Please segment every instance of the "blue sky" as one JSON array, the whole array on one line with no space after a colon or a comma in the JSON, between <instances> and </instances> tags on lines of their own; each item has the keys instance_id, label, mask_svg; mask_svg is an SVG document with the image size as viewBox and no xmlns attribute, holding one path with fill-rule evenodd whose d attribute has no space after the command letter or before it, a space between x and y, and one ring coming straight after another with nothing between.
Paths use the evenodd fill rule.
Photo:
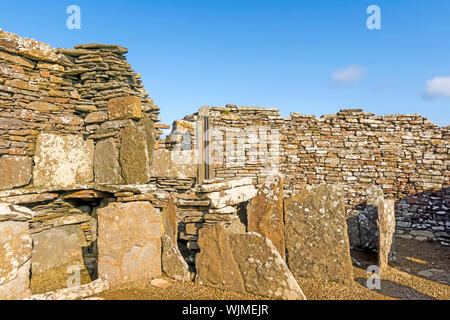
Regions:
<instances>
[{"instance_id":1,"label":"blue sky","mask_svg":"<svg viewBox=\"0 0 450 320\"><path fill-rule=\"evenodd\" d=\"M145 87L160 109L163 122L169 124L174 120L197 111L203 105L215 106L229 104L272 107L280 108L282 116L294 112L319 116L346 108L359 108L378 114L405 113L419 113L441 126L450 125L450 1L446 0L309 0L271 0L149 0L107 1L61 0L3 1L0 13L0 28L23 36L37 39L56 47L72 47L77 44L94 42L119 44L129 48L128 59L134 69L142 75ZM81 30L66 29L66 8L73 3L81 8ZM366 27L367 7L372 4L381 7L381 30L370 30Z\"/></svg>"}]
</instances>

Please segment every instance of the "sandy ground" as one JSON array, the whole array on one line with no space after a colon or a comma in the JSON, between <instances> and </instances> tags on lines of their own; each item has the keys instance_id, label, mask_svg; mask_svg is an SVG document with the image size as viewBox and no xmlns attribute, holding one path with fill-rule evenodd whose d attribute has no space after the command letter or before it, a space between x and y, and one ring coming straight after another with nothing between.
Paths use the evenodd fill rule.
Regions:
<instances>
[{"instance_id":1,"label":"sandy ground","mask_svg":"<svg viewBox=\"0 0 450 320\"><path fill-rule=\"evenodd\" d=\"M397 260L381 277L380 290L371 290L366 287L366 283L371 274L359 267L354 267L354 281L350 286L331 282L323 282L311 279L298 278L297 280L308 300L390 300L394 299L409 300L450 300L450 286L446 284L437 282L443 279L427 279L417 275L422 271L430 269L439 269L449 276L450 272L450 248L444 247L437 243L398 239L397 244L398 251ZM102 293L96 297L109 300L267 300L263 297L221 290L198 285L192 282L182 283L162 277L171 283L170 287L162 289L151 286L150 281L132 282ZM68 275L65 266L45 274L33 276L31 285L33 293L42 293L60 288L65 287ZM87 273L84 269L81 275L81 284L86 283L90 281Z\"/></svg>"}]
</instances>

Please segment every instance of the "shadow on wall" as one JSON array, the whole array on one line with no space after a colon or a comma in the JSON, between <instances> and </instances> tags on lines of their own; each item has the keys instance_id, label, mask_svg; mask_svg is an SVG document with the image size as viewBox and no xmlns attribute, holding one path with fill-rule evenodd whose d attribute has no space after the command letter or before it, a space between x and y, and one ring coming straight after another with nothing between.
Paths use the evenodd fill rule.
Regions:
<instances>
[{"instance_id":1,"label":"shadow on wall","mask_svg":"<svg viewBox=\"0 0 450 320\"><path fill-rule=\"evenodd\" d=\"M430 190L426 191L402 198L396 202L395 208L397 223L397 230L400 230L400 233L408 233L413 236L418 238L418 240L424 240L424 238L433 238L442 242L450 243L450 185L438 190Z\"/></svg>"}]
</instances>

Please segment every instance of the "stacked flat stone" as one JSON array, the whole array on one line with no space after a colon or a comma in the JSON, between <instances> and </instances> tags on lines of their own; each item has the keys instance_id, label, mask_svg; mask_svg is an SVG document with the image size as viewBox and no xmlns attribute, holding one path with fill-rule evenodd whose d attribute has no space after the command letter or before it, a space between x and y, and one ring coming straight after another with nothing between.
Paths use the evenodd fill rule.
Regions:
<instances>
[{"instance_id":1,"label":"stacked flat stone","mask_svg":"<svg viewBox=\"0 0 450 320\"><path fill-rule=\"evenodd\" d=\"M345 109L335 114L331 114L316 118L315 116L292 113L290 117L281 117L277 109L254 107L239 107L231 104L224 107L210 107L208 116L209 128L222 132L222 136L211 140L211 146L222 146L223 150L214 159L214 176L224 178L253 177L258 189L270 171L267 165L272 163L275 159L265 157L263 152L257 162L251 157L258 144L270 144L270 140L263 136L256 142L251 141L250 136L260 129L266 130L268 136L279 133L279 149L271 155L278 161L280 171L283 175L285 196L295 194L305 185L334 184L339 183L344 185L344 197L348 216L355 214L357 206L366 200L365 191L372 185L380 186L387 198L396 200L396 216L399 228L406 233L412 230L426 232L427 238L437 239L444 243L448 243L450 239L450 204L448 200L450 192L450 142L449 127L440 128L419 114L404 115L398 114L380 116L358 109ZM244 143L236 144L237 154L222 161L227 151L225 142L231 142L237 138L244 138ZM197 113L183 119L195 128ZM236 162L237 156L242 163Z\"/></svg>"}]
</instances>

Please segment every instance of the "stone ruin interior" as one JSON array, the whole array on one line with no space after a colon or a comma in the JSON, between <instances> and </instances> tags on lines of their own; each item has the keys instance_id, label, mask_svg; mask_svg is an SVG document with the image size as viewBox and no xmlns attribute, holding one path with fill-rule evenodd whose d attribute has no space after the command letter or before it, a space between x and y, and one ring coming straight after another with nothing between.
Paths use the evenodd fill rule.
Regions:
<instances>
[{"instance_id":1,"label":"stone ruin interior","mask_svg":"<svg viewBox=\"0 0 450 320\"><path fill-rule=\"evenodd\" d=\"M397 239L432 241L447 251L450 244L450 127L439 127L417 114L380 116L357 109L346 109L320 118L294 113L287 117L280 116L278 109L229 105L222 107L202 107L195 113L175 122L169 135L162 137L163 130L172 128L159 122L159 108L148 95L140 79L125 58L127 49L117 45L90 44L78 45L73 49L53 48L41 42L0 30L0 299L78 299L95 295L126 282L167 277L182 282L192 281L200 285L238 292L245 292L272 299L308 299L296 279L302 277L346 284L354 280L353 265L362 265L361 252L369 259L366 265L377 265L381 276L397 258ZM46 274L68 276L67 269L74 266L81 268L82 283L72 287L60 286L49 292L32 292L30 284Z\"/></svg>"}]
</instances>

